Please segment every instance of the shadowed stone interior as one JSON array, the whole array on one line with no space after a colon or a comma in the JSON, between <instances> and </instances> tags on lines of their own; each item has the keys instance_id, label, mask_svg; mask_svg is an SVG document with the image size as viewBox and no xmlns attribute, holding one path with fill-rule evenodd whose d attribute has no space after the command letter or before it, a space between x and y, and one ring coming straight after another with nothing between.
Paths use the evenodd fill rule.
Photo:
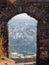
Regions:
<instances>
[{"instance_id":1,"label":"shadowed stone interior","mask_svg":"<svg viewBox=\"0 0 49 65\"><path fill-rule=\"evenodd\" d=\"M0 6L0 48L1 52L0 53L0 57L9 57L9 51L8 38L8 21L14 16L21 13L26 13L32 17L36 18L38 20L37 33L37 65L49 65L48 61L49 59L49 1L47 0L12 0L14 1L10 0L0 0L1 5Z\"/></svg>"}]
</instances>

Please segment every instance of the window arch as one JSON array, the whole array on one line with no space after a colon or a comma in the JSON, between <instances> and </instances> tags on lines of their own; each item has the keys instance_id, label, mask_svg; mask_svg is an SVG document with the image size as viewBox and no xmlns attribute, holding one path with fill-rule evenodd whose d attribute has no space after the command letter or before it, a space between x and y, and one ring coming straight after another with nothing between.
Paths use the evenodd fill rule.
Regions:
<instances>
[{"instance_id":1,"label":"window arch","mask_svg":"<svg viewBox=\"0 0 49 65\"><path fill-rule=\"evenodd\" d=\"M37 49L37 43L36 45L37 41L37 24L38 22L35 18L31 17L25 13L21 13L23 14L19 14L11 18L8 23L9 29L9 36L10 50L10 57L14 58L13 56L15 55L15 57L18 56L16 57L22 57L20 58L27 56L25 57L29 56L28 57L30 56L31 58L34 54L35 57ZM20 56L17 55L21 54L20 55ZM21 55L22 55L23 56L21 56Z\"/></svg>"}]
</instances>

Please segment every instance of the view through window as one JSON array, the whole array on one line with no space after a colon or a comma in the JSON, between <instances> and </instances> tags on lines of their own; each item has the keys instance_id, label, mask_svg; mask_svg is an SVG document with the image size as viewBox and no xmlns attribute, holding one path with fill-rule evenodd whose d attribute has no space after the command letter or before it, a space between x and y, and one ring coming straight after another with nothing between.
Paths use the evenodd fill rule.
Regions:
<instances>
[{"instance_id":1,"label":"view through window","mask_svg":"<svg viewBox=\"0 0 49 65\"><path fill-rule=\"evenodd\" d=\"M36 58L37 44L37 23L38 21L34 18L31 17L25 13L21 13L23 14L19 14L15 16L10 20L9 21L8 25L9 27L9 39L10 53L10 57L15 59L20 58L34 58L32 57Z\"/></svg>"}]
</instances>

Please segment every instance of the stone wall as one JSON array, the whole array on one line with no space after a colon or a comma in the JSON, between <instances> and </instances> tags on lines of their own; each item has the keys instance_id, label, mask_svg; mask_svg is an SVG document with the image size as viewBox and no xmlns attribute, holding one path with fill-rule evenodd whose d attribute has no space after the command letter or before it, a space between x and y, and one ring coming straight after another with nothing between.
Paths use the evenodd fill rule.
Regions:
<instances>
[{"instance_id":1,"label":"stone wall","mask_svg":"<svg viewBox=\"0 0 49 65\"><path fill-rule=\"evenodd\" d=\"M36 18L38 20L37 33L37 65L49 65L48 61L49 57L49 1L47 0L37 0L39 1L35 0L28 0L30 1L26 0L25 1L23 0L19 1L21 0L17 0L11 1L13 0L9 0L5 2L7 2L6 7L4 3L4 5L2 4L4 7L0 6L0 10L1 8L0 13L0 46L1 44L0 49L1 50L0 57L6 56L4 57L9 57L9 52L8 48L9 50L8 41L8 21L14 16L20 13L26 13L32 17ZM1 54L2 52L2 56Z\"/></svg>"},{"instance_id":2,"label":"stone wall","mask_svg":"<svg viewBox=\"0 0 49 65\"><path fill-rule=\"evenodd\" d=\"M9 53L8 52L8 31L7 22L2 21L1 23L0 21L0 57L8 57Z\"/></svg>"}]
</instances>

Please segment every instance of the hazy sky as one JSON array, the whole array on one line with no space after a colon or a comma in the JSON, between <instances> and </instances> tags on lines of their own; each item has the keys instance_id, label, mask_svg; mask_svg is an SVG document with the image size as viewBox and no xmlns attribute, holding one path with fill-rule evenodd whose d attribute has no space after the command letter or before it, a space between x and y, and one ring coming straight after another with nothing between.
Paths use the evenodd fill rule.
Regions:
<instances>
[{"instance_id":1,"label":"hazy sky","mask_svg":"<svg viewBox=\"0 0 49 65\"><path fill-rule=\"evenodd\" d=\"M17 40L17 39L20 39L23 38L24 41L28 41L26 43L29 43L30 44L32 42L34 43L35 41L34 48L36 48L36 31L37 31L37 27L36 27L37 26L37 20L35 18L33 18L28 15L26 13L19 14L10 19L8 24L9 24L10 36ZM10 25L12 27L15 26L14 29L10 28ZM11 30L12 30L12 33ZM35 50L36 51L36 49ZM12 25L12 26L11 25ZM29 29L28 28L29 28ZM27 29L28 29L28 30ZM9 38L10 39L10 38ZM24 42L25 43L25 42ZM32 47L31 48L32 48Z\"/></svg>"},{"instance_id":2,"label":"hazy sky","mask_svg":"<svg viewBox=\"0 0 49 65\"><path fill-rule=\"evenodd\" d=\"M17 19L15 20L19 19L17 20L22 19L31 19L37 23L37 20L35 18L31 17L25 13L20 13L22 14L19 14L11 18L10 20Z\"/></svg>"}]
</instances>

